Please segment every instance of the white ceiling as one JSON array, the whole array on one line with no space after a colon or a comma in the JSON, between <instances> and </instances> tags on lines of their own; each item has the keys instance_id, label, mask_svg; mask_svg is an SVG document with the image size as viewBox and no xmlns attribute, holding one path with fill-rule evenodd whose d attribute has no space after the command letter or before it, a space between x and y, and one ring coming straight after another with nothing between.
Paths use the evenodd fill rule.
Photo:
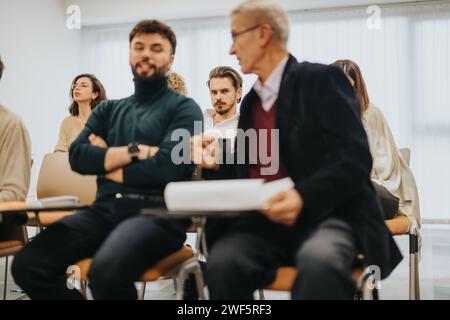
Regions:
<instances>
[{"instance_id":1,"label":"white ceiling","mask_svg":"<svg viewBox=\"0 0 450 320\"><path fill-rule=\"evenodd\" d=\"M81 8L82 26L121 23L130 23L145 18L155 18L164 20L207 17L222 16L228 15L232 8L243 1L241 0L134 0L60 0L65 8L71 5L77 5ZM412 1L410 0L279 0L280 4L288 11L295 10L315 9L352 6L361 6L375 4L402 3L407 2L424 2L425 0Z\"/></svg>"}]
</instances>

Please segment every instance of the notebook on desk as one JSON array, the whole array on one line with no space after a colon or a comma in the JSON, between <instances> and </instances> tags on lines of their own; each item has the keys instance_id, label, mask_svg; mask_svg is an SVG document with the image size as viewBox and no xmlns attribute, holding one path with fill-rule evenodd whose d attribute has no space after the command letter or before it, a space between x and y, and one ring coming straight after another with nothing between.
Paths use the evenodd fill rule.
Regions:
<instances>
[{"instance_id":1,"label":"notebook on desk","mask_svg":"<svg viewBox=\"0 0 450 320\"><path fill-rule=\"evenodd\" d=\"M26 202L27 208L40 208L44 209L48 207L56 207L61 208L68 207L72 208L73 207L80 206L80 200L78 197L74 196L58 196L56 197L50 197L44 198L37 200L28 201Z\"/></svg>"}]
</instances>

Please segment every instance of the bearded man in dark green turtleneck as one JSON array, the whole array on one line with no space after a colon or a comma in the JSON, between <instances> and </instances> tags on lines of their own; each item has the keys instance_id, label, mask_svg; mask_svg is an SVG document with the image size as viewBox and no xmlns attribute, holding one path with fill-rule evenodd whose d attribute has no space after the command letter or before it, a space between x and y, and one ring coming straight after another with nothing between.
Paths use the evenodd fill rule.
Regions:
<instances>
[{"instance_id":1,"label":"bearded man in dark green turtleneck","mask_svg":"<svg viewBox=\"0 0 450 320\"><path fill-rule=\"evenodd\" d=\"M175 164L171 157L172 149L181 141L171 141L172 133L178 129L186 130L194 135L194 121L202 121L202 113L195 102L168 89L166 76L173 62L176 46L176 38L171 28L165 24L154 20L146 20L138 23L130 33L130 65L134 76L135 92L132 96L120 100L106 101L95 109L88 120L85 128L70 147L69 157L72 169L82 174L97 175L97 199L89 209L80 211L50 226L40 234L15 257L12 271L16 282L33 299L81 299L85 298L76 290L69 290L66 284L66 269L83 258L94 257L88 274L91 291L95 299L137 299L137 294L134 283L149 267L182 247L186 237L185 233L190 224L189 220L171 221L138 216L140 208L151 201L155 206L162 205L162 196L165 185L171 181L190 180L194 167L188 164Z\"/></svg>"}]
</instances>

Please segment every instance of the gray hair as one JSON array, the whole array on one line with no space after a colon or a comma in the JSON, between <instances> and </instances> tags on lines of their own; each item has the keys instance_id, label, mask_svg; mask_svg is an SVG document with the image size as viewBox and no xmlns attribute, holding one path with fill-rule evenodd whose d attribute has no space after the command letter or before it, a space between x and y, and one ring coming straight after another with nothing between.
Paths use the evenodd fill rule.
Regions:
<instances>
[{"instance_id":1,"label":"gray hair","mask_svg":"<svg viewBox=\"0 0 450 320\"><path fill-rule=\"evenodd\" d=\"M245 14L249 21L251 21L252 25L265 24L263 23L270 25L274 33L275 38L282 44L287 45L289 33L289 22L287 14L277 2L272 0L247 0L239 5L231 12L231 16L238 14Z\"/></svg>"}]
</instances>

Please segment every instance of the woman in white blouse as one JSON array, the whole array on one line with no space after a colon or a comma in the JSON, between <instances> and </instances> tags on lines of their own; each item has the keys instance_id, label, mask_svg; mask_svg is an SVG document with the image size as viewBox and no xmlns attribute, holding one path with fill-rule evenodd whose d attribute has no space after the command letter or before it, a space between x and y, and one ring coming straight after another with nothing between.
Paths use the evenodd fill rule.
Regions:
<instances>
[{"instance_id":1,"label":"woman in white blouse","mask_svg":"<svg viewBox=\"0 0 450 320\"><path fill-rule=\"evenodd\" d=\"M372 180L385 212L386 219L392 218L398 215L406 215L409 219L420 225L420 213L418 193L413 174L404 158L398 149L391 131L382 111L369 100L366 86L359 67L356 63L350 60L339 60L332 64L339 67L345 74L354 88L361 106L361 120L367 135L370 149L373 159L373 166L371 174ZM389 201L398 198L398 207L394 209L389 209ZM386 220L387 225L391 230L390 221Z\"/></svg>"}]
</instances>

